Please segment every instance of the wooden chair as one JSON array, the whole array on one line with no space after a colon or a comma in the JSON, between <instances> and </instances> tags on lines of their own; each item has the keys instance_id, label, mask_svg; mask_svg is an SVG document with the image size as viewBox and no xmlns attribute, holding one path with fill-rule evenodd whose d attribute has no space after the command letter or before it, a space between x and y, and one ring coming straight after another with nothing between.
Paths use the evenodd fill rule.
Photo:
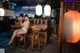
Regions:
<instances>
[{"instance_id":1,"label":"wooden chair","mask_svg":"<svg viewBox=\"0 0 80 53\"><path fill-rule=\"evenodd\" d=\"M33 19L33 24L35 25L37 23L37 19Z\"/></svg>"},{"instance_id":2,"label":"wooden chair","mask_svg":"<svg viewBox=\"0 0 80 53\"><path fill-rule=\"evenodd\" d=\"M40 38L39 40L40 37L39 32L40 34L40 29L38 28L32 28L32 34L31 39L32 43L32 47L33 49L35 45L38 46L39 50L40 48Z\"/></svg>"},{"instance_id":3,"label":"wooden chair","mask_svg":"<svg viewBox=\"0 0 80 53\"><path fill-rule=\"evenodd\" d=\"M40 19L40 23L42 26L43 22L43 19Z\"/></svg>"},{"instance_id":4,"label":"wooden chair","mask_svg":"<svg viewBox=\"0 0 80 53\"><path fill-rule=\"evenodd\" d=\"M37 37L38 39L37 39L37 45L39 49L41 47L41 44L43 43L43 46L46 46L47 43L47 30L46 30L47 29L47 23L48 23L48 20L45 19L44 21L43 19L33 19L34 20L33 25L35 25L35 26L38 25L38 28L36 27L35 28L32 28L32 36L31 37L32 48L34 48L35 45L35 41L36 41L35 38ZM43 25L45 25L43 26ZM45 27L44 26L45 26ZM46 28L46 29L45 28ZM37 36L36 35L37 35Z\"/></svg>"},{"instance_id":5,"label":"wooden chair","mask_svg":"<svg viewBox=\"0 0 80 53\"><path fill-rule=\"evenodd\" d=\"M47 42L47 32L45 31L40 31L40 39L41 45L46 46ZM42 36L42 37L41 38L41 36Z\"/></svg>"},{"instance_id":6,"label":"wooden chair","mask_svg":"<svg viewBox=\"0 0 80 53\"><path fill-rule=\"evenodd\" d=\"M47 26L47 22L48 22L48 20L41 20L41 24L42 26L45 25L45 27L40 31L40 36L42 36L40 39L41 40L41 44L43 44L43 46L46 46L47 43L47 29L46 26ZM46 29L45 28L46 28Z\"/></svg>"},{"instance_id":7,"label":"wooden chair","mask_svg":"<svg viewBox=\"0 0 80 53\"><path fill-rule=\"evenodd\" d=\"M18 39L18 47L21 48L19 47L26 48L27 44L26 40L27 42L27 33L23 34L22 33L23 40L19 40L22 38ZM23 44L22 45L22 43L23 43Z\"/></svg>"},{"instance_id":8,"label":"wooden chair","mask_svg":"<svg viewBox=\"0 0 80 53\"><path fill-rule=\"evenodd\" d=\"M36 25L37 23L39 26L40 22L39 24L40 20L41 19L37 19L36 21Z\"/></svg>"}]
</instances>

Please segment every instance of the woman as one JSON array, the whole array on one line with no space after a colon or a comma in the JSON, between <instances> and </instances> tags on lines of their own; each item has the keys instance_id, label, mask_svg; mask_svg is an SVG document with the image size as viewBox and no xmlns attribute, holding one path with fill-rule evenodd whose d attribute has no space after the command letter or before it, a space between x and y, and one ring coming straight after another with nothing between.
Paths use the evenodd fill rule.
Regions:
<instances>
[{"instance_id":1,"label":"woman","mask_svg":"<svg viewBox=\"0 0 80 53\"><path fill-rule=\"evenodd\" d=\"M29 27L29 20L27 15L26 14L24 18L24 16L19 18L20 22L20 25L23 27L21 29L15 30L11 38L11 39L8 44L9 46L12 42L13 43L14 38L17 36L17 37L21 37L22 40L24 38L20 35L27 33L27 31Z\"/></svg>"}]
</instances>

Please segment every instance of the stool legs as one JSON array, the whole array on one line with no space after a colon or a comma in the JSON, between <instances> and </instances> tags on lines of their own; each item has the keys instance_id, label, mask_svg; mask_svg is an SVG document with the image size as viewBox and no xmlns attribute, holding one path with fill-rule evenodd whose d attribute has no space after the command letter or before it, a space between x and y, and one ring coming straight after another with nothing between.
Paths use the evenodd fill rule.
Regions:
<instances>
[{"instance_id":1,"label":"stool legs","mask_svg":"<svg viewBox=\"0 0 80 53\"><path fill-rule=\"evenodd\" d=\"M38 39L38 43L39 41L38 45L39 43L38 47L40 50L40 39Z\"/></svg>"},{"instance_id":2,"label":"stool legs","mask_svg":"<svg viewBox=\"0 0 80 53\"><path fill-rule=\"evenodd\" d=\"M47 33L45 31L45 37L44 41L45 45L43 46L46 46L47 42Z\"/></svg>"},{"instance_id":3,"label":"stool legs","mask_svg":"<svg viewBox=\"0 0 80 53\"><path fill-rule=\"evenodd\" d=\"M47 44L47 32L40 32L40 35L43 36L39 39L41 39L41 43L39 43L44 45L42 46L46 46ZM43 37L44 37L44 38L43 39Z\"/></svg>"},{"instance_id":4,"label":"stool legs","mask_svg":"<svg viewBox=\"0 0 80 53\"><path fill-rule=\"evenodd\" d=\"M39 34L34 35L36 34L32 35L32 39L31 37L32 41L32 48L34 48L35 44L40 50L40 43Z\"/></svg>"},{"instance_id":5,"label":"stool legs","mask_svg":"<svg viewBox=\"0 0 80 53\"><path fill-rule=\"evenodd\" d=\"M32 40L32 48L34 48L34 36L33 34L31 38Z\"/></svg>"},{"instance_id":6,"label":"stool legs","mask_svg":"<svg viewBox=\"0 0 80 53\"><path fill-rule=\"evenodd\" d=\"M24 34L24 46L26 46L26 36Z\"/></svg>"},{"instance_id":7,"label":"stool legs","mask_svg":"<svg viewBox=\"0 0 80 53\"><path fill-rule=\"evenodd\" d=\"M19 40L18 45L19 48L21 46L21 42L23 41L23 48L26 48L26 34L23 34L23 39L24 40Z\"/></svg>"}]
</instances>

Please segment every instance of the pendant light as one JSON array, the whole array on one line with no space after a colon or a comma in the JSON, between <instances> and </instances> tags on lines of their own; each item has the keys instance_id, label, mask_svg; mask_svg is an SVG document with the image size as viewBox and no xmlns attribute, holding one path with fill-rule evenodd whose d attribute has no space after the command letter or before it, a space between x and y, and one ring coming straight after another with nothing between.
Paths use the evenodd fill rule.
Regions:
<instances>
[{"instance_id":1,"label":"pendant light","mask_svg":"<svg viewBox=\"0 0 80 53\"><path fill-rule=\"evenodd\" d=\"M0 8L0 16L4 16L5 15L4 10L3 8Z\"/></svg>"},{"instance_id":2,"label":"pendant light","mask_svg":"<svg viewBox=\"0 0 80 53\"><path fill-rule=\"evenodd\" d=\"M36 14L37 16L41 16L42 14L42 6L38 4L36 7Z\"/></svg>"},{"instance_id":3,"label":"pendant light","mask_svg":"<svg viewBox=\"0 0 80 53\"><path fill-rule=\"evenodd\" d=\"M47 4L47 5L44 6L44 15L46 16L50 16L51 14L51 6Z\"/></svg>"},{"instance_id":4,"label":"pendant light","mask_svg":"<svg viewBox=\"0 0 80 53\"><path fill-rule=\"evenodd\" d=\"M74 10L70 10L64 14L63 25L63 36L65 40L69 43L78 43L76 42L80 41L80 13Z\"/></svg>"}]
</instances>

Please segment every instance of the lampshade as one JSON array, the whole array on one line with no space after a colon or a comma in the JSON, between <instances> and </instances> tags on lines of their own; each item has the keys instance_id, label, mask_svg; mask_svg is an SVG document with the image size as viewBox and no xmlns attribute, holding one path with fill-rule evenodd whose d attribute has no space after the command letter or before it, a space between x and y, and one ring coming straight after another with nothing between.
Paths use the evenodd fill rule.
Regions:
<instances>
[{"instance_id":1,"label":"lampshade","mask_svg":"<svg viewBox=\"0 0 80 53\"><path fill-rule=\"evenodd\" d=\"M51 14L51 9L50 5L45 5L44 10L44 15L46 16L50 16Z\"/></svg>"},{"instance_id":2,"label":"lampshade","mask_svg":"<svg viewBox=\"0 0 80 53\"><path fill-rule=\"evenodd\" d=\"M5 15L4 10L3 8L0 8L0 16L4 16Z\"/></svg>"},{"instance_id":3,"label":"lampshade","mask_svg":"<svg viewBox=\"0 0 80 53\"><path fill-rule=\"evenodd\" d=\"M80 39L80 13L76 11L72 10L70 10L64 14L64 18L63 27L63 35L68 43L77 43Z\"/></svg>"},{"instance_id":4,"label":"lampshade","mask_svg":"<svg viewBox=\"0 0 80 53\"><path fill-rule=\"evenodd\" d=\"M42 6L41 5L37 5L36 8L36 14L37 16L41 16L42 14Z\"/></svg>"}]
</instances>

